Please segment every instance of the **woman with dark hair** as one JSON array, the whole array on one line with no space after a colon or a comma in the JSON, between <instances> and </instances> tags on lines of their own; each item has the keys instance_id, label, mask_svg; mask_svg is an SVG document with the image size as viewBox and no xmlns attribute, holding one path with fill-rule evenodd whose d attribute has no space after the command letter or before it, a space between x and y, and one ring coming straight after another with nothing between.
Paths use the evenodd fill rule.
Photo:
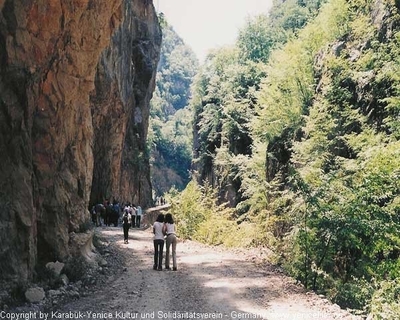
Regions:
<instances>
[{"instance_id":1,"label":"woman with dark hair","mask_svg":"<svg viewBox=\"0 0 400 320\"><path fill-rule=\"evenodd\" d=\"M166 242L166 254L165 267L166 269L170 269L169 265L170 261L170 247L172 244L172 253L173 267L173 271L177 271L176 249L177 240L176 233L176 228L172 215L173 214L167 213L165 217L165 222L164 226L165 234L167 235Z\"/></svg>"},{"instance_id":2,"label":"woman with dark hair","mask_svg":"<svg viewBox=\"0 0 400 320\"><path fill-rule=\"evenodd\" d=\"M127 244L129 243L129 230L131 223L131 216L128 209L126 211L125 209L122 218L123 225L124 239L124 243Z\"/></svg>"},{"instance_id":3,"label":"woman with dark hair","mask_svg":"<svg viewBox=\"0 0 400 320\"><path fill-rule=\"evenodd\" d=\"M153 239L154 245L154 262L153 269L161 271L162 269L163 250L164 244L164 234L165 236L164 227L164 216L163 214L159 214L153 226L154 240Z\"/></svg>"}]
</instances>

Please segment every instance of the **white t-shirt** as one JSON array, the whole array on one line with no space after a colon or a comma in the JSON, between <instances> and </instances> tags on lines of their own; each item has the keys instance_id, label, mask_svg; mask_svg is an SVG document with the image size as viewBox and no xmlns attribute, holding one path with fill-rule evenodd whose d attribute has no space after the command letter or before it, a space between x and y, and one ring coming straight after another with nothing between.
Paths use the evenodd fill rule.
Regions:
<instances>
[{"instance_id":1,"label":"white t-shirt","mask_svg":"<svg viewBox=\"0 0 400 320\"><path fill-rule=\"evenodd\" d=\"M131 216L129 212L124 212L123 216L122 217L122 222L124 218L127 214L128 220L128 224L132 223L131 222Z\"/></svg>"},{"instance_id":2,"label":"white t-shirt","mask_svg":"<svg viewBox=\"0 0 400 320\"><path fill-rule=\"evenodd\" d=\"M175 224L166 223L166 233L167 235L171 234L175 234Z\"/></svg>"},{"instance_id":3,"label":"white t-shirt","mask_svg":"<svg viewBox=\"0 0 400 320\"><path fill-rule=\"evenodd\" d=\"M153 226L154 234L154 240L164 240L164 235L162 231L164 223L156 221Z\"/></svg>"}]
</instances>

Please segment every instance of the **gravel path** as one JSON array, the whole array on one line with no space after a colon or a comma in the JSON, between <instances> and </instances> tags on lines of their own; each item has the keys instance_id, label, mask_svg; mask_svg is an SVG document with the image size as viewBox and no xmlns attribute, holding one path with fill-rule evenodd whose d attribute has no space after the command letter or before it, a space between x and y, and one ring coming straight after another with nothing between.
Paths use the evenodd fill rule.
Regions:
<instances>
[{"instance_id":1,"label":"gravel path","mask_svg":"<svg viewBox=\"0 0 400 320\"><path fill-rule=\"evenodd\" d=\"M305 290L273 266L258 263L259 257L256 251L230 250L217 247L206 246L192 241L178 242L177 250L178 262L178 271L156 271L152 270L153 260L152 233L148 230L130 229L130 244L124 244L121 228L97 228L96 232L101 239L125 258L126 265L110 266L117 269L114 275L109 277L103 285L98 285L92 293L49 312L49 319L67 318L94 319L270 319L359 319L322 298Z\"/></svg>"}]
</instances>

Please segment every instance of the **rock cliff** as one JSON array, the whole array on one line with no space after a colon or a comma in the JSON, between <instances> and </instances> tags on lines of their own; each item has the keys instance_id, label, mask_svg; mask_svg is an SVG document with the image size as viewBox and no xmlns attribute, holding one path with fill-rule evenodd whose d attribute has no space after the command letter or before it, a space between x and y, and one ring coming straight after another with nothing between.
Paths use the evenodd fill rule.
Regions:
<instances>
[{"instance_id":1,"label":"rock cliff","mask_svg":"<svg viewBox=\"0 0 400 320\"><path fill-rule=\"evenodd\" d=\"M126 200L141 201L145 206L150 200L149 166L145 148L150 97L152 93L161 40L160 30L152 2L148 0L30 0L0 0L0 248L0 274L2 279L31 279L36 264L56 260L65 261L70 256L79 235L86 230L89 217L88 208L91 197L95 201L111 195Z\"/></svg>"},{"instance_id":2,"label":"rock cliff","mask_svg":"<svg viewBox=\"0 0 400 320\"><path fill-rule=\"evenodd\" d=\"M151 188L149 172L149 158L146 148L146 142L149 114L149 102L155 86L155 72L160 52L161 35L159 25L154 23L156 18L154 11L144 6L137 1L126 1L124 8L122 25L113 36L111 44L102 54L97 70L95 84L95 90L91 96L92 111L94 122L95 137L94 142L94 171L91 203L97 203L107 199L115 198L121 201L130 201L145 207L151 204Z\"/></svg>"}]
</instances>

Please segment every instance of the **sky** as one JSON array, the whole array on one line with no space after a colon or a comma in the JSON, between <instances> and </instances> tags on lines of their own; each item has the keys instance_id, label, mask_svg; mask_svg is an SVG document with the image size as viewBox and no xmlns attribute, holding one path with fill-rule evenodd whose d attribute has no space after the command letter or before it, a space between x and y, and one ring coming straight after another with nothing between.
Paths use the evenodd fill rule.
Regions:
<instances>
[{"instance_id":1,"label":"sky","mask_svg":"<svg viewBox=\"0 0 400 320\"><path fill-rule=\"evenodd\" d=\"M168 22L174 29L187 45L191 47L200 61L200 63L204 62L205 57L210 49L217 48L221 46L230 45L234 44L238 34L239 29L244 26L247 18L262 13L267 13L272 5L272 0L153 0L154 6L158 12L163 12Z\"/></svg>"}]
</instances>

